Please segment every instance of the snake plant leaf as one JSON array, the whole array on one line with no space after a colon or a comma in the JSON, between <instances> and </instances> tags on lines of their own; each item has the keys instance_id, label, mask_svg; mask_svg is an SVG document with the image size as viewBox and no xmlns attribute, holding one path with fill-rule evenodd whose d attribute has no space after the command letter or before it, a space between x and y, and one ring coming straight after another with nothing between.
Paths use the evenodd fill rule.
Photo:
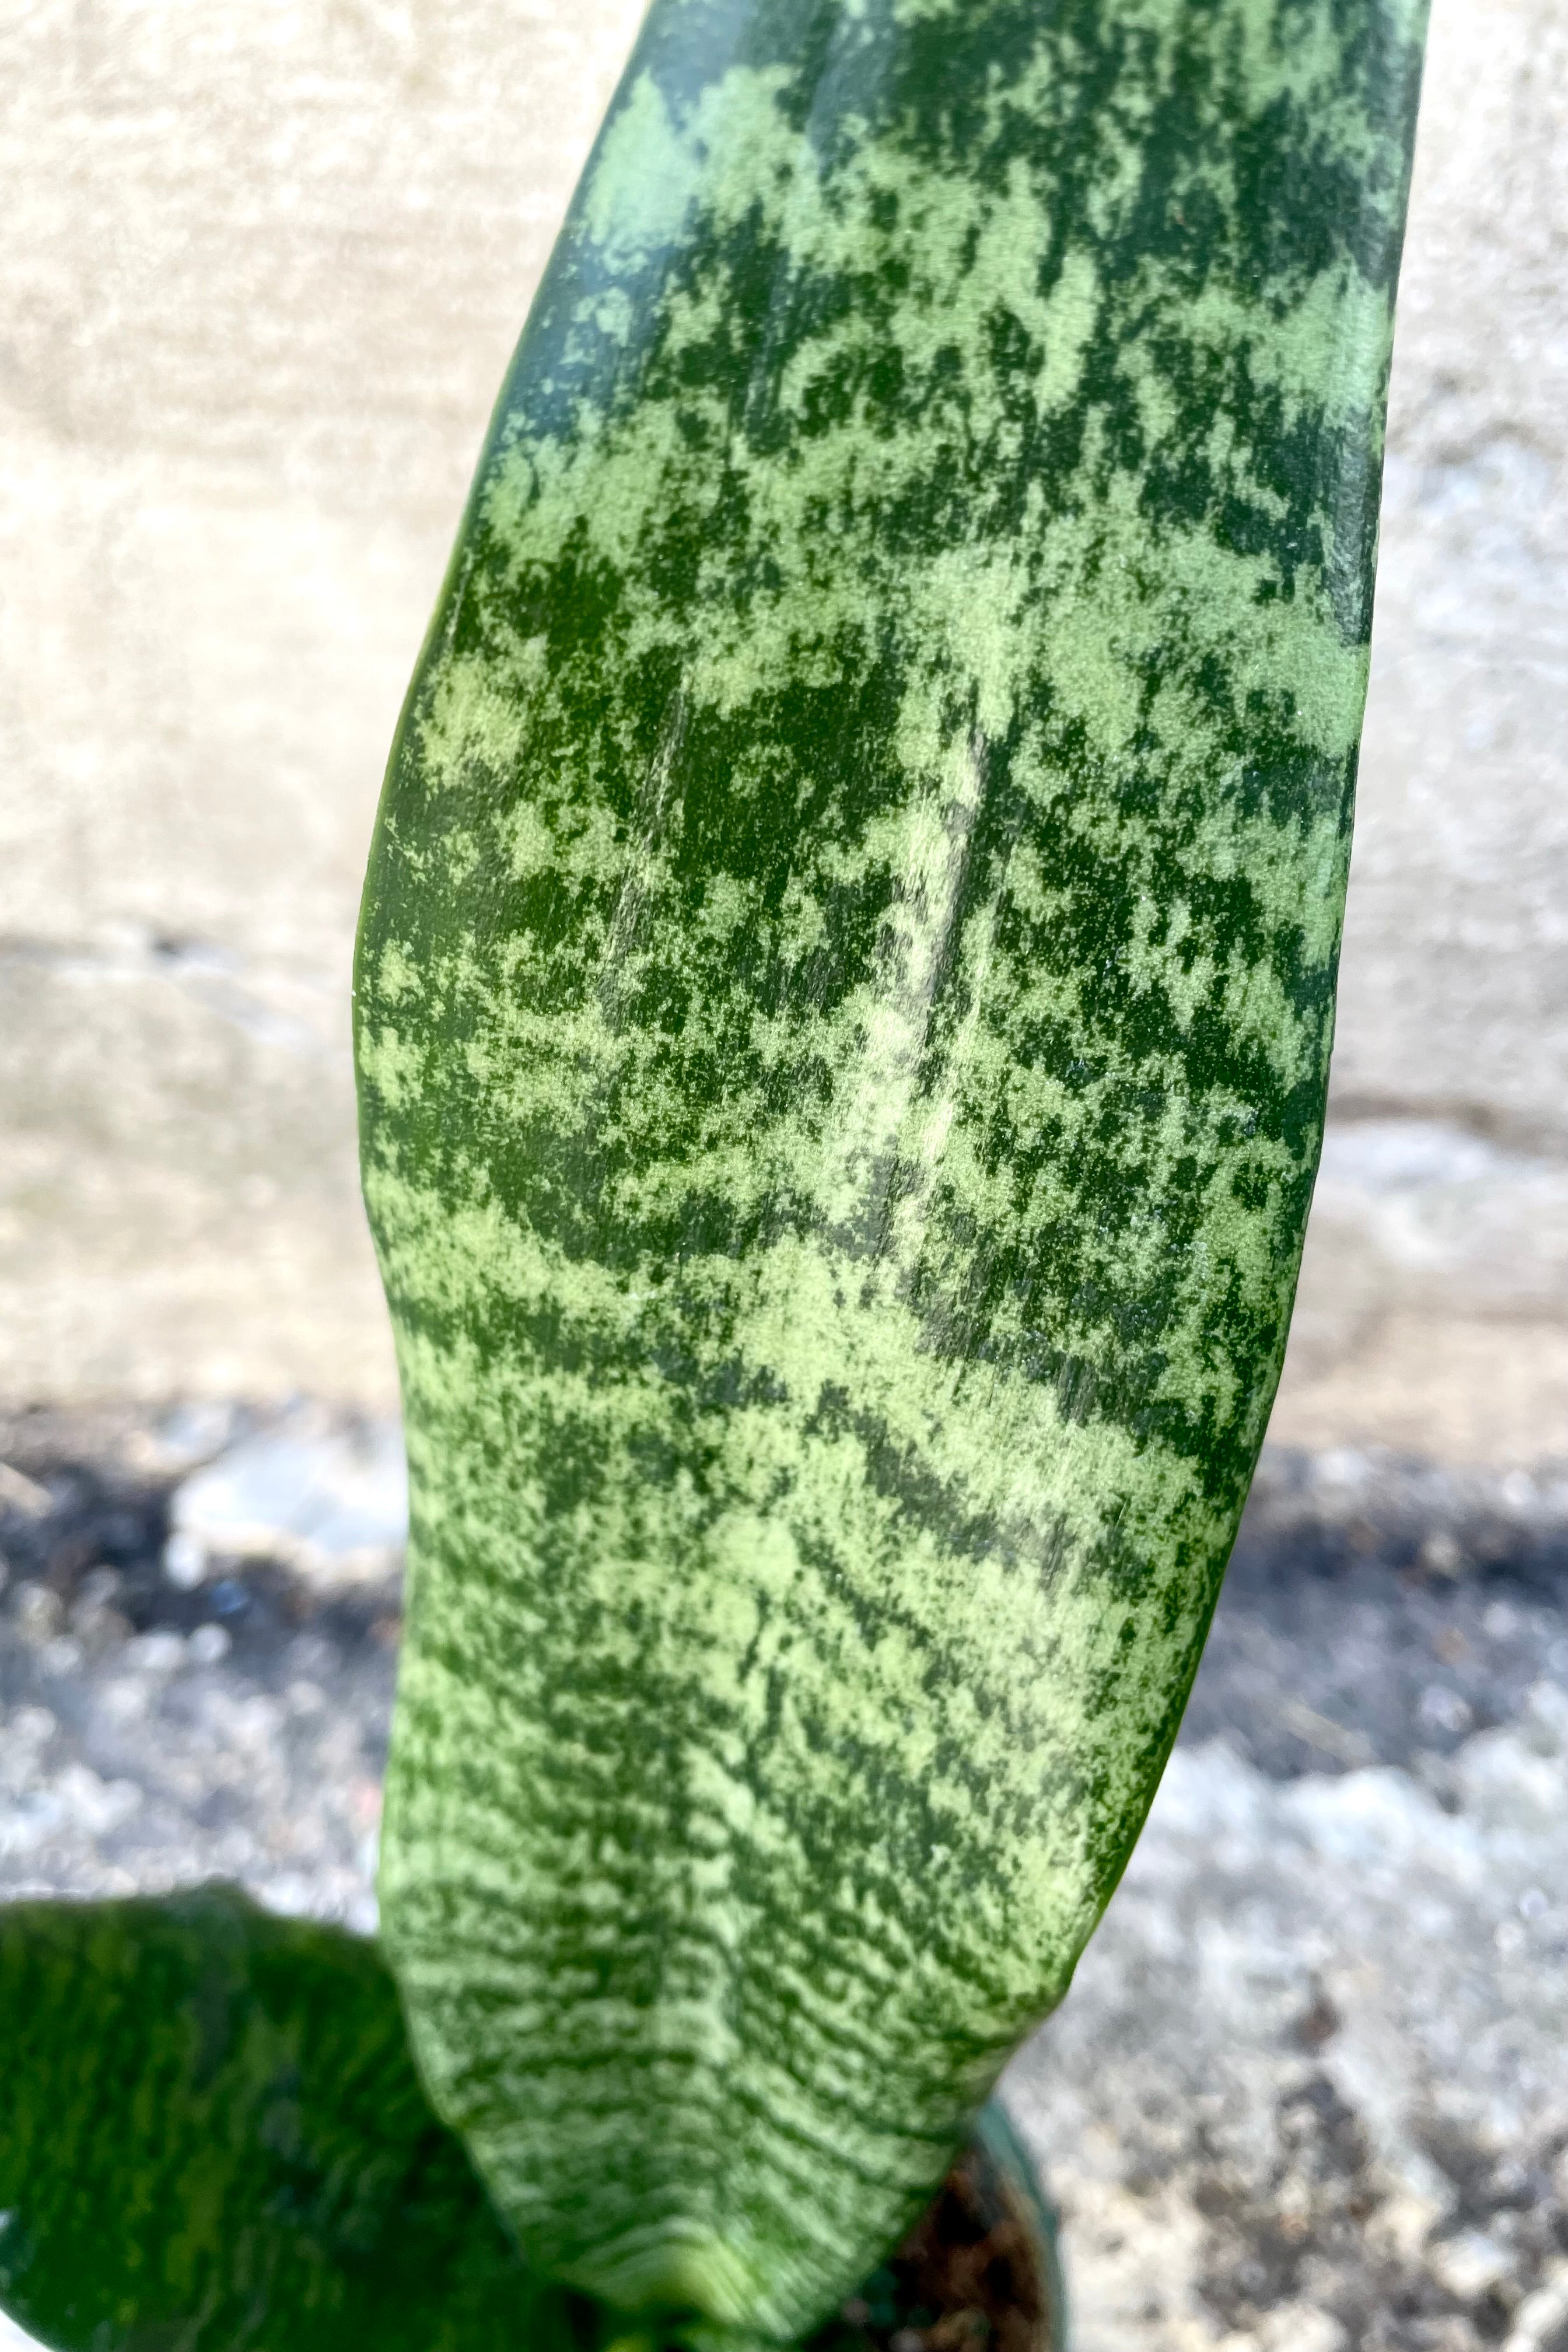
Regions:
<instances>
[{"instance_id":1,"label":"snake plant leaf","mask_svg":"<svg viewBox=\"0 0 1568 2352\"><path fill-rule=\"evenodd\" d=\"M372 848L355 978L364 1184L399 1344L412 1476L412 1575L381 1871L384 1928L425 2076L533 2261L631 2311L687 2311L693 2340L736 2347L793 2340L900 2235L1010 2049L1058 1999L1125 1863L1174 1735L1271 1405L1320 1147L1368 646L1386 373L1419 72L1422 0L655 0L522 334L401 724Z\"/></svg>"},{"instance_id":2,"label":"snake plant leaf","mask_svg":"<svg viewBox=\"0 0 1568 2352\"><path fill-rule=\"evenodd\" d=\"M234 1889L211 1887L162 1900L14 1903L0 1909L0 2305L55 2352L489 2352L515 2342L533 2352L574 2352L583 2318L569 2297L530 2276L495 2216L460 2145L432 2114L409 2056L395 1982L374 1945L312 1923L268 1916Z\"/></svg>"}]
</instances>

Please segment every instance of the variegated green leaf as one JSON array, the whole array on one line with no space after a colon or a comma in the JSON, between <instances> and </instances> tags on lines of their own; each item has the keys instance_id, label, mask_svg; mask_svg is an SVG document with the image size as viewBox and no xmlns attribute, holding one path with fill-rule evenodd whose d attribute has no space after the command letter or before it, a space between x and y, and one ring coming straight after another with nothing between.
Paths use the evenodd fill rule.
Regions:
<instances>
[{"instance_id":1,"label":"variegated green leaf","mask_svg":"<svg viewBox=\"0 0 1568 2352\"><path fill-rule=\"evenodd\" d=\"M17 1903L0 1907L0 2305L55 2352L577 2352L593 2339L593 2318L524 2271L459 2146L430 2111L409 2056L395 1984L374 1945L313 1923L269 1917L234 1890L214 1886L161 1901Z\"/></svg>"},{"instance_id":2,"label":"variegated green leaf","mask_svg":"<svg viewBox=\"0 0 1568 2352\"><path fill-rule=\"evenodd\" d=\"M395 746L366 886L356 1003L367 1195L398 1334L413 1475L413 1576L382 1869L385 1926L426 2077L534 2259L631 2308L689 2307L716 2343L786 2341L828 2307L911 2215L1008 2050L1057 2000L1126 1859L1174 1733L1271 1403L1319 1148L1367 652L1384 387L1419 63L1421 0L657 0L529 319Z\"/></svg>"}]
</instances>

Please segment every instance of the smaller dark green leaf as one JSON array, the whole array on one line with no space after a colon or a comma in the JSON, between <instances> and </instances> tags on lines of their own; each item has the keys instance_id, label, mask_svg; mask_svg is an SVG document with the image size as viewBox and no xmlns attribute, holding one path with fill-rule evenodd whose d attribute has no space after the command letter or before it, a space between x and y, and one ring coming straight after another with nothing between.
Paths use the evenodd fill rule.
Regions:
<instances>
[{"instance_id":1,"label":"smaller dark green leaf","mask_svg":"<svg viewBox=\"0 0 1568 2352\"><path fill-rule=\"evenodd\" d=\"M318 1924L267 1916L235 1889L213 1886L162 1900L14 1904L0 1910L0 2305L57 2352L573 2352L594 2333L583 2306L528 2273L498 2221L458 2142L433 2116L409 2055L395 1985L375 1945Z\"/></svg>"}]
</instances>

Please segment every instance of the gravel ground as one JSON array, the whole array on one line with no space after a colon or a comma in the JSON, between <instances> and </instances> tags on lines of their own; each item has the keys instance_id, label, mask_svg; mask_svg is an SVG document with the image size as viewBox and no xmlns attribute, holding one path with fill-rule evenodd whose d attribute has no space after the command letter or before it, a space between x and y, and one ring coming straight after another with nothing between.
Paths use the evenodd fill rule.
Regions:
<instances>
[{"instance_id":1,"label":"gravel ground","mask_svg":"<svg viewBox=\"0 0 1568 2352\"><path fill-rule=\"evenodd\" d=\"M372 1885L399 1619L395 1573L306 1574L291 1562L258 1556L212 1560L195 1586L173 1583L163 1563L191 1447L179 1423L169 1435L130 1420L37 1417L0 1427L0 1544L7 1571L0 1623L0 1897L49 1892L96 1895L159 1890L216 1874L240 1880L274 1909L321 1914L368 1932L376 1921Z\"/></svg>"},{"instance_id":2,"label":"gravel ground","mask_svg":"<svg viewBox=\"0 0 1568 2352\"><path fill-rule=\"evenodd\" d=\"M1079 2352L1568 2352L1568 1477L1459 1478L1384 1456L1266 1456L1179 1747L1125 1883L1064 2007L1014 2064L1009 2095L1060 2201ZM384 1552L324 1549L282 1526L269 1543L257 1496L285 1457L298 1494L302 1446L325 1466L385 1462L384 1434L296 1416L287 1447L238 1414L35 1416L0 1425L0 1896L158 1889L215 1874L241 1879L266 1903L373 1927L375 1838L398 1627L396 1572ZM243 1495L250 1517L231 1556L198 1505Z\"/></svg>"},{"instance_id":3,"label":"gravel ground","mask_svg":"<svg viewBox=\"0 0 1568 2352\"><path fill-rule=\"evenodd\" d=\"M1568 1489L1557 1478L1457 1479L1394 1461L1343 1454L1265 1459L1178 1748L1126 1878L1061 2010L1014 2064L1009 2093L1060 2202L1077 2352L1568 2352Z\"/></svg>"}]
</instances>

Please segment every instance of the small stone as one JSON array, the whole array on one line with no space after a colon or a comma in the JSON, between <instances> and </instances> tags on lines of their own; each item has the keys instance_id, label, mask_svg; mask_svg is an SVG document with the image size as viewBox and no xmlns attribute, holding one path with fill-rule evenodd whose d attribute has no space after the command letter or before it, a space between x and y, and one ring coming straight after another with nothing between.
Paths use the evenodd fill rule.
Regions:
<instances>
[{"instance_id":1,"label":"small stone","mask_svg":"<svg viewBox=\"0 0 1568 2352\"><path fill-rule=\"evenodd\" d=\"M1301 2048L1313 2052L1319 2050L1338 2032L1342 2021L1338 2011L1321 1989L1318 1987L1310 2004L1295 2020L1292 2029L1293 2037Z\"/></svg>"},{"instance_id":2,"label":"small stone","mask_svg":"<svg viewBox=\"0 0 1568 2352\"><path fill-rule=\"evenodd\" d=\"M100 1654L111 1644L128 1638L131 1629L126 1620L112 1605L123 1581L117 1571L105 1566L91 1570L82 1580L69 1612L69 1632L96 1654Z\"/></svg>"},{"instance_id":3,"label":"small stone","mask_svg":"<svg viewBox=\"0 0 1568 2352\"><path fill-rule=\"evenodd\" d=\"M7 1464L0 1461L0 1509L34 1522L47 1516L53 1507L53 1500L47 1488Z\"/></svg>"},{"instance_id":4,"label":"small stone","mask_svg":"<svg viewBox=\"0 0 1568 2352\"><path fill-rule=\"evenodd\" d=\"M1460 1695L1443 1685L1434 1684L1424 1689L1419 1705L1419 1713L1422 1722L1436 1729L1453 1735L1462 1734L1471 1727L1474 1719L1473 1709Z\"/></svg>"},{"instance_id":5,"label":"small stone","mask_svg":"<svg viewBox=\"0 0 1568 2352\"><path fill-rule=\"evenodd\" d=\"M16 1616L24 1633L35 1641L44 1643L53 1638L58 1631L63 1612L58 1595L37 1581L26 1580L17 1585L14 1604Z\"/></svg>"},{"instance_id":6,"label":"small stone","mask_svg":"<svg viewBox=\"0 0 1568 2352\"><path fill-rule=\"evenodd\" d=\"M167 1675L176 1671L186 1662L187 1649L185 1639L172 1631L155 1631L137 1637L127 1645L126 1655L127 1664L144 1674Z\"/></svg>"},{"instance_id":7,"label":"small stone","mask_svg":"<svg viewBox=\"0 0 1568 2352\"><path fill-rule=\"evenodd\" d=\"M188 1638L188 1653L193 1663L202 1666L214 1666L226 1657L232 1646L232 1638L225 1628L215 1623L206 1623L196 1628Z\"/></svg>"},{"instance_id":8,"label":"small stone","mask_svg":"<svg viewBox=\"0 0 1568 2352\"><path fill-rule=\"evenodd\" d=\"M37 1705L22 1706L8 1717L6 1727L7 1742L33 1751L40 1751L55 1735L58 1727L57 1718L49 1709Z\"/></svg>"},{"instance_id":9,"label":"small stone","mask_svg":"<svg viewBox=\"0 0 1568 2352\"><path fill-rule=\"evenodd\" d=\"M1568 1691L1545 1679L1535 1682L1526 1696L1526 1717L1533 1748L1548 1756L1568 1753Z\"/></svg>"},{"instance_id":10,"label":"small stone","mask_svg":"<svg viewBox=\"0 0 1568 2352\"><path fill-rule=\"evenodd\" d=\"M1365 1454L1350 1446L1328 1449L1318 1456L1312 1466L1313 1482L1321 1488L1341 1493L1357 1493L1367 1484L1372 1466Z\"/></svg>"},{"instance_id":11,"label":"small stone","mask_svg":"<svg viewBox=\"0 0 1568 2352\"><path fill-rule=\"evenodd\" d=\"M1294 2303L1274 2307L1267 2315L1258 2330L1258 2340L1268 2352L1341 2352L1347 2340L1345 2329L1331 2314L1310 2303Z\"/></svg>"},{"instance_id":12,"label":"small stone","mask_svg":"<svg viewBox=\"0 0 1568 2352\"><path fill-rule=\"evenodd\" d=\"M1419 1562L1429 1573L1450 1580L1459 1577L1465 1566L1465 1555L1456 1538L1448 1531L1439 1529L1428 1534L1420 1547Z\"/></svg>"},{"instance_id":13,"label":"small stone","mask_svg":"<svg viewBox=\"0 0 1568 2352\"><path fill-rule=\"evenodd\" d=\"M56 1784L58 1800L77 1828L96 1840L114 1832L141 1807L142 1800L142 1790L124 1777L107 1783L87 1766L74 1761L61 1772Z\"/></svg>"},{"instance_id":14,"label":"small stone","mask_svg":"<svg viewBox=\"0 0 1568 2352\"><path fill-rule=\"evenodd\" d=\"M1435 2200L1402 2186L1380 2202L1375 2212L1373 2235L1401 2263L1414 2266L1421 2258L1431 2233L1442 2217L1443 2208Z\"/></svg>"},{"instance_id":15,"label":"small stone","mask_svg":"<svg viewBox=\"0 0 1568 2352\"><path fill-rule=\"evenodd\" d=\"M263 1433L244 1439L188 1477L174 1493L165 1566L175 1582L177 1560L213 1558L267 1558L286 1561L310 1576L340 1582L384 1575L394 1566L406 1541L407 1488L401 1430L395 1422L344 1428L314 1411L301 1411Z\"/></svg>"},{"instance_id":16,"label":"small stone","mask_svg":"<svg viewBox=\"0 0 1568 2352\"><path fill-rule=\"evenodd\" d=\"M1474 2305L1510 2277L1513 2265L1509 2252L1492 2237L1479 2231L1467 2231L1454 2237L1434 2241L1427 2249L1427 2264L1440 2284L1461 2303Z\"/></svg>"},{"instance_id":17,"label":"small stone","mask_svg":"<svg viewBox=\"0 0 1568 2352\"><path fill-rule=\"evenodd\" d=\"M1568 2340L1568 2260L1553 2263L1544 2283L1522 2300L1513 2316L1512 2326L1502 2352L1556 2352L1556 2347Z\"/></svg>"},{"instance_id":18,"label":"small stone","mask_svg":"<svg viewBox=\"0 0 1568 2352\"><path fill-rule=\"evenodd\" d=\"M208 1557L205 1548L197 1538L186 1532L177 1529L167 1539L163 1555L163 1572L168 1581L181 1591L194 1591L202 1583L206 1574Z\"/></svg>"},{"instance_id":19,"label":"small stone","mask_svg":"<svg viewBox=\"0 0 1568 2352\"><path fill-rule=\"evenodd\" d=\"M84 1612L94 1612L108 1606L119 1594L123 1580L119 1571L105 1564L94 1568L81 1580L73 1606L73 1617Z\"/></svg>"}]
</instances>

